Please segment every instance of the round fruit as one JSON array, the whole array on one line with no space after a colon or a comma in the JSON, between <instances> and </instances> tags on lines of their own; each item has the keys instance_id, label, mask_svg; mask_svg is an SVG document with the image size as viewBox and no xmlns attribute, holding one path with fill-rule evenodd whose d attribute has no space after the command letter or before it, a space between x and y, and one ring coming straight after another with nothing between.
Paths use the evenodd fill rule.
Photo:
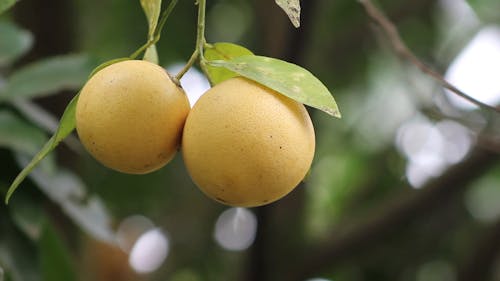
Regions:
<instances>
[{"instance_id":1,"label":"round fruit","mask_svg":"<svg viewBox=\"0 0 500 281\"><path fill-rule=\"evenodd\" d=\"M210 89L198 100L189 114L184 129L182 147L183 158L190 175L199 188L210 197L226 205L249 207L263 205L278 200L296 187L308 172L314 155L315 143L314 129L310 118L304 106L297 102L257 83L241 77L237 77L225 81Z\"/></svg>"},{"instance_id":2,"label":"round fruit","mask_svg":"<svg viewBox=\"0 0 500 281\"><path fill-rule=\"evenodd\" d=\"M184 123L190 108L188 100L183 90L174 83L164 69L157 65L146 61L136 60L129 60L110 65L96 73L85 85L81 91L76 109L76 126L79 137L85 147L93 157L106 166L121 172L135 174L143 174L159 169L172 159L180 143Z\"/></svg>"}]
</instances>

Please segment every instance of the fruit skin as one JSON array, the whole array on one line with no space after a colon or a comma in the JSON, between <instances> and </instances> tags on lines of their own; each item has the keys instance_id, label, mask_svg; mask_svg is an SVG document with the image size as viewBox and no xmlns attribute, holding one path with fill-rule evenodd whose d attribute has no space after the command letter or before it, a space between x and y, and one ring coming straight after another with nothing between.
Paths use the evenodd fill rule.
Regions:
<instances>
[{"instance_id":1,"label":"fruit skin","mask_svg":"<svg viewBox=\"0 0 500 281\"><path fill-rule=\"evenodd\" d=\"M315 143L314 129L310 118L304 106L295 101L257 83L238 76L225 81L208 90L196 103L189 114L183 131L182 151L185 164L192 179L201 190L210 197L224 204L235 206L250 207L264 205L280 199L296 187L308 172L314 155Z\"/></svg>"},{"instance_id":2,"label":"fruit skin","mask_svg":"<svg viewBox=\"0 0 500 281\"><path fill-rule=\"evenodd\" d=\"M164 69L157 65L146 61L136 60L129 60L110 65L96 73L85 85L81 91L76 108L76 128L81 141L90 154L105 166L124 173L137 174L143 174L159 169L172 159L180 143L184 123L190 108L188 100L183 90L174 83Z\"/></svg>"}]
</instances>

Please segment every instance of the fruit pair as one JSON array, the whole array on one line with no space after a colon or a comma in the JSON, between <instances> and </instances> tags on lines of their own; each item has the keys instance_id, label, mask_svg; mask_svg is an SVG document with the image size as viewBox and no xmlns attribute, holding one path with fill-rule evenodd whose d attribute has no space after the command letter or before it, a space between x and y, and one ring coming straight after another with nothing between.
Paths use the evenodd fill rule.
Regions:
<instances>
[{"instance_id":1,"label":"fruit pair","mask_svg":"<svg viewBox=\"0 0 500 281\"><path fill-rule=\"evenodd\" d=\"M76 123L79 136L86 149L100 162L106 166L125 173L142 174L159 169L171 160L181 143L184 162L191 177L198 187L210 197L225 204L236 206L258 206L273 202L289 193L303 178L311 165L315 145L313 125L304 106L266 87L242 77L232 78L213 87L200 98L191 110L185 92L175 84L163 68L145 61L131 60L117 63L102 69L91 78L81 91L76 111Z\"/></svg>"}]
</instances>

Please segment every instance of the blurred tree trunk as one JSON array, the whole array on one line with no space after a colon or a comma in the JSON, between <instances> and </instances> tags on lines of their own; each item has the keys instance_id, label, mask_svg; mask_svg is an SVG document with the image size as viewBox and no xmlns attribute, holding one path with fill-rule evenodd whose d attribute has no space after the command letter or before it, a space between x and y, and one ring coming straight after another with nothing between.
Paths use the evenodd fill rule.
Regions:
<instances>
[{"instance_id":1,"label":"blurred tree trunk","mask_svg":"<svg viewBox=\"0 0 500 281\"><path fill-rule=\"evenodd\" d=\"M13 11L15 21L34 35L34 45L30 52L17 63L22 64L30 63L43 58L52 56L63 55L73 52L75 48L76 24L76 16L74 2L66 0L51 0L47 1L33 0L23 0L15 5ZM52 96L36 99L36 103L40 105L52 113L58 118L61 116L66 106L76 93L73 91L63 91ZM63 151L58 156L65 166L74 166L74 159L65 146L59 146L58 150Z\"/></svg>"},{"instance_id":2,"label":"blurred tree trunk","mask_svg":"<svg viewBox=\"0 0 500 281\"><path fill-rule=\"evenodd\" d=\"M242 280L253 281L265 281L278 280L288 268L291 261L297 262L301 257L300 253L303 246L305 226L304 216L305 198L305 184L301 183L292 193L281 199L279 204L272 204L257 209L258 229L255 242L251 249L249 264L246 271L246 275ZM307 39L310 34L314 10L317 0L302 1L301 6L301 27L297 29L293 27L285 13L275 4L266 0L258 0L256 4L257 18L262 19L259 31L262 51L265 55L279 58L296 64L303 65L304 53L307 46Z\"/></svg>"},{"instance_id":3,"label":"blurred tree trunk","mask_svg":"<svg viewBox=\"0 0 500 281\"><path fill-rule=\"evenodd\" d=\"M15 5L13 10L15 20L22 26L34 34L35 40L34 47L21 63L33 61L42 57L68 53L73 50L74 46L75 24L75 14L73 10L74 6L72 1L64 0L52 0L48 1L30 0L24 0Z\"/></svg>"}]
</instances>

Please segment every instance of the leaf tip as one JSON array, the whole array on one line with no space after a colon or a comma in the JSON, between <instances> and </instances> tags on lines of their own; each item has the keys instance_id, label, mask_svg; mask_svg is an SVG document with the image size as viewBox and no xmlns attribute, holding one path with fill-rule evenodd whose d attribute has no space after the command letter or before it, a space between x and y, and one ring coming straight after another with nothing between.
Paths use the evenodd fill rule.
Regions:
<instances>
[{"instance_id":1,"label":"leaf tip","mask_svg":"<svg viewBox=\"0 0 500 281\"><path fill-rule=\"evenodd\" d=\"M321 108L319 109L330 115L336 118L341 119L342 117L340 111L336 108L326 107Z\"/></svg>"},{"instance_id":2,"label":"leaf tip","mask_svg":"<svg viewBox=\"0 0 500 281\"><path fill-rule=\"evenodd\" d=\"M19 186L26 176L24 173L26 169L26 167L14 180L10 187L9 188L5 197L5 203L7 206L13 194Z\"/></svg>"},{"instance_id":3,"label":"leaf tip","mask_svg":"<svg viewBox=\"0 0 500 281\"><path fill-rule=\"evenodd\" d=\"M8 205L11 197L12 196L12 192L10 192L10 188L9 190L6 196L5 195L5 199L4 201L5 205Z\"/></svg>"},{"instance_id":4,"label":"leaf tip","mask_svg":"<svg viewBox=\"0 0 500 281\"><path fill-rule=\"evenodd\" d=\"M16 182L12 184L9 188L9 190L8 190L6 195L5 198L4 203L5 201L5 205L8 205L11 198L18 185L17 186Z\"/></svg>"}]
</instances>

